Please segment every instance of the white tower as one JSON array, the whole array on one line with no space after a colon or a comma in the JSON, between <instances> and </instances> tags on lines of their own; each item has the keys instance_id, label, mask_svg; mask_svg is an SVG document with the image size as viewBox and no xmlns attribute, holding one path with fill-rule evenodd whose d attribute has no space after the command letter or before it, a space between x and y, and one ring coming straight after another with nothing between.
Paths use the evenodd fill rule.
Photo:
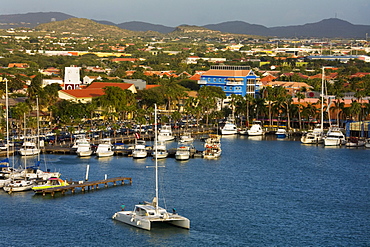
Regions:
<instances>
[{"instance_id":1,"label":"white tower","mask_svg":"<svg viewBox=\"0 0 370 247\"><path fill-rule=\"evenodd\" d=\"M70 90L79 89L80 87L81 82L80 79L80 67L65 67L64 84L64 89L66 90Z\"/></svg>"}]
</instances>

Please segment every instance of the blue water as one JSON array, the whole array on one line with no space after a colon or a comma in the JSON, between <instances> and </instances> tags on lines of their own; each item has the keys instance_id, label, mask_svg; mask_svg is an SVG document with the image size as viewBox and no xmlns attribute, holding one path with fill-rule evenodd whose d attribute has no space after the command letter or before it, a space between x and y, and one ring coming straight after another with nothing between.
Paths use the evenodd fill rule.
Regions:
<instances>
[{"instance_id":1,"label":"blue water","mask_svg":"<svg viewBox=\"0 0 370 247\"><path fill-rule=\"evenodd\" d=\"M135 228L113 220L111 216L120 209L120 204L125 204L127 209L131 209L135 204L144 200L149 201L154 197L154 168L148 167L154 164L153 159L135 160L128 157L118 156L102 159L93 157L79 158L73 155L45 155L49 169L60 171L63 179L84 180L87 165L90 164L89 181L103 179L106 173L108 177L124 176L133 178L133 184L100 189L84 193L42 197L31 192L14 193L10 195L0 190L1 213L0 218L0 246L370 246L370 150L301 145L299 141L281 140L256 140L236 136L222 138L222 156L217 160L207 160L196 158L183 162L170 158L159 161L160 169L160 194L166 198L160 201L160 206L166 206L170 211L174 206L180 215L188 217L191 221L191 230L186 230L173 227L162 227L147 231ZM201 148L202 143L198 142L196 147Z\"/></svg>"}]
</instances>

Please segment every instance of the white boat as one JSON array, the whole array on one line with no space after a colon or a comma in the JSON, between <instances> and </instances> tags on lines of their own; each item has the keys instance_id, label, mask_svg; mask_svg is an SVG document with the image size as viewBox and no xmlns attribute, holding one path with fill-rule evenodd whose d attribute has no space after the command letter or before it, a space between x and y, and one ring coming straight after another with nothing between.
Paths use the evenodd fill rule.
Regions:
<instances>
[{"instance_id":1,"label":"white boat","mask_svg":"<svg viewBox=\"0 0 370 247\"><path fill-rule=\"evenodd\" d=\"M4 191L11 193L12 192L19 192L24 191L31 190L34 185L35 185L35 181L33 180L28 180L23 179L19 180L14 180L3 187Z\"/></svg>"},{"instance_id":2,"label":"white boat","mask_svg":"<svg viewBox=\"0 0 370 247\"><path fill-rule=\"evenodd\" d=\"M345 136L341 130L337 127L331 127L324 138L324 145L327 146L337 146L344 145L346 142Z\"/></svg>"},{"instance_id":3,"label":"white boat","mask_svg":"<svg viewBox=\"0 0 370 247\"><path fill-rule=\"evenodd\" d=\"M147 152L145 142L144 140L136 140L136 142L134 146L134 148L132 152L132 157L135 158L146 158L147 156Z\"/></svg>"},{"instance_id":4,"label":"white boat","mask_svg":"<svg viewBox=\"0 0 370 247\"><path fill-rule=\"evenodd\" d=\"M40 154L40 150L37 145L36 142L37 142L36 139L38 138L34 137L25 137L21 148L19 150L19 154L23 156L29 156L38 155Z\"/></svg>"},{"instance_id":5,"label":"white boat","mask_svg":"<svg viewBox=\"0 0 370 247\"><path fill-rule=\"evenodd\" d=\"M193 142L194 140L194 139L191 135L190 133L184 133L184 134L180 136L180 142L184 143L185 142Z\"/></svg>"},{"instance_id":6,"label":"white boat","mask_svg":"<svg viewBox=\"0 0 370 247\"><path fill-rule=\"evenodd\" d=\"M175 138L172 134L172 129L170 125L163 125L160 130L158 134L158 141L171 141L175 139Z\"/></svg>"},{"instance_id":7,"label":"white boat","mask_svg":"<svg viewBox=\"0 0 370 247\"><path fill-rule=\"evenodd\" d=\"M101 139L99 143L95 153L97 157L109 157L114 155L113 146L111 143L111 139L109 138L103 138L105 139Z\"/></svg>"},{"instance_id":8,"label":"white boat","mask_svg":"<svg viewBox=\"0 0 370 247\"><path fill-rule=\"evenodd\" d=\"M206 139L204 146L205 150L203 152L203 158L208 159L214 159L220 157L221 153L222 153L221 146L221 139L219 135L210 135L209 138Z\"/></svg>"},{"instance_id":9,"label":"white boat","mask_svg":"<svg viewBox=\"0 0 370 247\"><path fill-rule=\"evenodd\" d=\"M122 210L115 213L112 217L113 219L127 224L133 226L143 229L147 230L151 230L155 223L166 223L186 229L190 229L190 220L185 217L178 215L174 209L172 213L168 212L165 208L159 207L158 202L159 195L158 176L158 163L156 157L155 162L155 196L151 203L136 204L133 211L124 211L124 205L121 206ZM155 107L155 119L157 119L156 112L156 104ZM157 131L155 131L155 132L157 136ZM155 128L158 126L156 124Z\"/></svg>"},{"instance_id":10,"label":"white boat","mask_svg":"<svg viewBox=\"0 0 370 247\"><path fill-rule=\"evenodd\" d=\"M365 141L365 146L366 148L370 148L370 138L367 138Z\"/></svg>"},{"instance_id":11,"label":"white boat","mask_svg":"<svg viewBox=\"0 0 370 247\"><path fill-rule=\"evenodd\" d=\"M275 133L276 137L279 138L285 138L287 137L287 133L286 129L279 128Z\"/></svg>"},{"instance_id":12,"label":"white boat","mask_svg":"<svg viewBox=\"0 0 370 247\"><path fill-rule=\"evenodd\" d=\"M191 153L192 145L183 143L179 143L177 148L176 151L175 156L176 160L188 160L190 157Z\"/></svg>"},{"instance_id":13,"label":"white boat","mask_svg":"<svg viewBox=\"0 0 370 247\"><path fill-rule=\"evenodd\" d=\"M237 130L237 133L240 135L248 135L248 128L244 127L246 128L241 128Z\"/></svg>"},{"instance_id":14,"label":"white boat","mask_svg":"<svg viewBox=\"0 0 370 247\"><path fill-rule=\"evenodd\" d=\"M80 157L82 157L91 156L93 152L89 139L83 138L81 139L80 139L77 145L77 147L76 154Z\"/></svg>"},{"instance_id":15,"label":"white boat","mask_svg":"<svg viewBox=\"0 0 370 247\"><path fill-rule=\"evenodd\" d=\"M224 135L232 135L237 134L237 128L235 124L231 122L227 121L223 127L221 127L221 134Z\"/></svg>"},{"instance_id":16,"label":"white boat","mask_svg":"<svg viewBox=\"0 0 370 247\"><path fill-rule=\"evenodd\" d=\"M350 137L352 138L349 138L345 145L347 147L361 147L365 146L366 142L365 140L361 140L361 139L354 137Z\"/></svg>"},{"instance_id":17,"label":"white boat","mask_svg":"<svg viewBox=\"0 0 370 247\"><path fill-rule=\"evenodd\" d=\"M152 154L153 157L159 159L166 158L168 156L168 152L165 144L163 143L165 142L156 142L157 146L153 151Z\"/></svg>"},{"instance_id":18,"label":"white boat","mask_svg":"<svg viewBox=\"0 0 370 247\"><path fill-rule=\"evenodd\" d=\"M83 134L79 135L75 135L75 138L74 143L71 148L72 153L73 152L77 152L78 146L81 143L85 143L86 141L86 136Z\"/></svg>"},{"instance_id":19,"label":"white boat","mask_svg":"<svg viewBox=\"0 0 370 247\"><path fill-rule=\"evenodd\" d=\"M314 128L313 130L309 130L308 132L303 134L300 140L301 140L301 143L306 144L316 144L323 143L324 139L324 133L322 128Z\"/></svg>"},{"instance_id":20,"label":"white boat","mask_svg":"<svg viewBox=\"0 0 370 247\"><path fill-rule=\"evenodd\" d=\"M262 123L259 121L254 121L250 129L247 130L247 134L250 136L260 136L265 134L265 133L262 127Z\"/></svg>"}]
</instances>

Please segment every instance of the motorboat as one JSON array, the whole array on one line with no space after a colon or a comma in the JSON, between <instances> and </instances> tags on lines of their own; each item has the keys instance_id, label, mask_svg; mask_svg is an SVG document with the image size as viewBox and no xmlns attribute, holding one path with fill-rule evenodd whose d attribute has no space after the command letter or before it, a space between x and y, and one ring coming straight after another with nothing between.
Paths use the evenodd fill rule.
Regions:
<instances>
[{"instance_id":1,"label":"motorboat","mask_svg":"<svg viewBox=\"0 0 370 247\"><path fill-rule=\"evenodd\" d=\"M159 200L158 165L157 158L155 158L155 196L151 203L147 202L135 205L134 210L130 211L125 211L125 205L121 205L121 211L116 212L112 217L113 219L124 223L133 226L143 229L147 230L151 230L155 224L161 223L165 223L169 224L186 229L190 229L190 220L185 217L178 214L174 208L172 211L172 213L168 212L165 208L159 207L158 198ZM155 119L157 119L156 112L156 104L155 107ZM157 135L157 131L155 131L155 135ZM156 124L155 128L158 126ZM154 146L157 147L157 145Z\"/></svg>"},{"instance_id":2,"label":"motorboat","mask_svg":"<svg viewBox=\"0 0 370 247\"><path fill-rule=\"evenodd\" d=\"M158 141L171 141L175 139L175 138L172 134L172 129L170 125L162 125L162 126L158 134Z\"/></svg>"},{"instance_id":3,"label":"motorboat","mask_svg":"<svg viewBox=\"0 0 370 247\"><path fill-rule=\"evenodd\" d=\"M361 147L365 146L366 142L365 140L362 140L356 137L350 137L346 143L345 146L348 147Z\"/></svg>"},{"instance_id":4,"label":"motorboat","mask_svg":"<svg viewBox=\"0 0 370 247\"><path fill-rule=\"evenodd\" d=\"M179 143L175 153L175 156L176 160L188 160L190 157L191 153L192 145L184 143Z\"/></svg>"},{"instance_id":5,"label":"motorboat","mask_svg":"<svg viewBox=\"0 0 370 247\"><path fill-rule=\"evenodd\" d=\"M99 143L95 153L97 157L109 157L114 155L113 146L111 143L111 139L109 138L103 138L105 139L101 139Z\"/></svg>"},{"instance_id":6,"label":"motorboat","mask_svg":"<svg viewBox=\"0 0 370 247\"><path fill-rule=\"evenodd\" d=\"M209 138L206 139L204 146L205 150L203 152L203 158L208 159L214 159L220 157L221 153L222 153L221 144L221 139L219 135L210 135Z\"/></svg>"},{"instance_id":7,"label":"motorboat","mask_svg":"<svg viewBox=\"0 0 370 247\"><path fill-rule=\"evenodd\" d=\"M310 130L302 135L301 139L301 143L306 144L318 144L323 143L324 139L324 133L322 128L318 128L318 127L311 130Z\"/></svg>"},{"instance_id":8,"label":"motorboat","mask_svg":"<svg viewBox=\"0 0 370 247\"><path fill-rule=\"evenodd\" d=\"M287 137L287 133L286 129L278 128L276 132L275 133L276 137L279 138L285 138Z\"/></svg>"},{"instance_id":9,"label":"motorboat","mask_svg":"<svg viewBox=\"0 0 370 247\"><path fill-rule=\"evenodd\" d=\"M77 145L77 147L76 154L80 157L82 157L91 156L93 152L89 139L83 138L82 140L81 138Z\"/></svg>"},{"instance_id":10,"label":"motorboat","mask_svg":"<svg viewBox=\"0 0 370 247\"><path fill-rule=\"evenodd\" d=\"M324 138L324 145L327 146L337 146L344 145L346 142L346 140L345 136L341 130L337 127L331 127Z\"/></svg>"},{"instance_id":11,"label":"motorboat","mask_svg":"<svg viewBox=\"0 0 370 247\"><path fill-rule=\"evenodd\" d=\"M78 146L81 143L86 143L86 139L87 140L85 135L76 135L75 138L74 143L71 148L72 153L73 152L77 152Z\"/></svg>"},{"instance_id":12,"label":"motorboat","mask_svg":"<svg viewBox=\"0 0 370 247\"><path fill-rule=\"evenodd\" d=\"M146 148L146 144L144 140L136 140L136 142L134 146L134 148L132 152L132 157L135 158L146 158L148 154Z\"/></svg>"},{"instance_id":13,"label":"motorboat","mask_svg":"<svg viewBox=\"0 0 370 247\"><path fill-rule=\"evenodd\" d=\"M250 136L260 136L265 134L264 129L263 131L262 125L260 121L254 121L250 129L247 130L247 134Z\"/></svg>"},{"instance_id":14,"label":"motorboat","mask_svg":"<svg viewBox=\"0 0 370 247\"><path fill-rule=\"evenodd\" d=\"M35 139L35 137L26 137L23 142L22 146L19 150L19 154L23 156L29 156L38 155L40 154L40 150L37 145Z\"/></svg>"},{"instance_id":15,"label":"motorboat","mask_svg":"<svg viewBox=\"0 0 370 247\"><path fill-rule=\"evenodd\" d=\"M156 142L155 145L157 145L152 152L152 156L155 158L159 159L166 158L168 156L168 152L165 144L163 143L165 142Z\"/></svg>"},{"instance_id":16,"label":"motorboat","mask_svg":"<svg viewBox=\"0 0 370 247\"><path fill-rule=\"evenodd\" d=\"M237 134L237 129L236 125L232 122L227 121L223 127L221 127L221 134L224 135L232 135Z\"/></svg>"},{"instance_id":17,"label":"motorboat","mask_svg":"<svg viewBox=\"0 0 370 247\"><path fill-rule=\"evenodd\" d=\"M194 140L194 139L191 135L190 133L184 133L184 134L180 136L180 142L184 143L185 142L193 142Z\"/></svg>"},{"instance_id":18,"label":"motorboat","mask_svg":"<svg viewBox=\"0 0 370 247\"><path fill-rule=\"evenodd\" d=\"M366 148L370 148L370 138L366 138L368 139L365 139L365 146Z\"/></svg>"},{"instance_id":19,"label":"motorboat","mask_svg":"<svg viewBox=\"0 0 370 247\"><path fill-rule=\"evenodd\" d=\"M241 135L248 135L248 128L246 127L244 128L239 128L237 131L238 134Z\"/></svg>"},{"instance_id":20,"label":"motorboat","mask_svg":"<svg viewBox=\"0 0 370 247\"><path fill-rule=\"evenodd\" d=\"M41 193L42 191L42 190L50 188L60 187L69 185L67 182L59 178L55 178L53 177L46 180L42 180L38 182L36 182L38 185L33 186L32 189L35 193Z\"/></svg>"}]
</instances>

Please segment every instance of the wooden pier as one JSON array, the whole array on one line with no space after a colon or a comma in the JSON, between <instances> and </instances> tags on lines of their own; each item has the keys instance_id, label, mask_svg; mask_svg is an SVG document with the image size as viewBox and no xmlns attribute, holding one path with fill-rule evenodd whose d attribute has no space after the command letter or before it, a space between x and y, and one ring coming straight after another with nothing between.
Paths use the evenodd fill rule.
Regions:
<instances>
[{"instance_id":1,"label":"wooden pier","mask_svg":"<svg viewBox=\"0 0 370 247\"><path fill-rule=\"evenodd\" d=\"M99 185L103 185L103 183L105 187L109 187L109 183L113 183L113 187L117 185L117 182L121 182L121 186L122 185L126 184L125 181L128 181L131 186L132 182L132 178L126 177L116 177L114 178L110 178L102 180L92 181L91 182L87 181L74 182L70 185L52 188L50 188L42 190L42 195L44 196L47 194L51 194L51 196L54 196L56 192L60 192L64 195L67 191L71 191L73 195L74 194L76 190L76 188L81 188L81 191L84 192L87 190L91 190L98 189Z\"/></svg>"}]
</instances>

